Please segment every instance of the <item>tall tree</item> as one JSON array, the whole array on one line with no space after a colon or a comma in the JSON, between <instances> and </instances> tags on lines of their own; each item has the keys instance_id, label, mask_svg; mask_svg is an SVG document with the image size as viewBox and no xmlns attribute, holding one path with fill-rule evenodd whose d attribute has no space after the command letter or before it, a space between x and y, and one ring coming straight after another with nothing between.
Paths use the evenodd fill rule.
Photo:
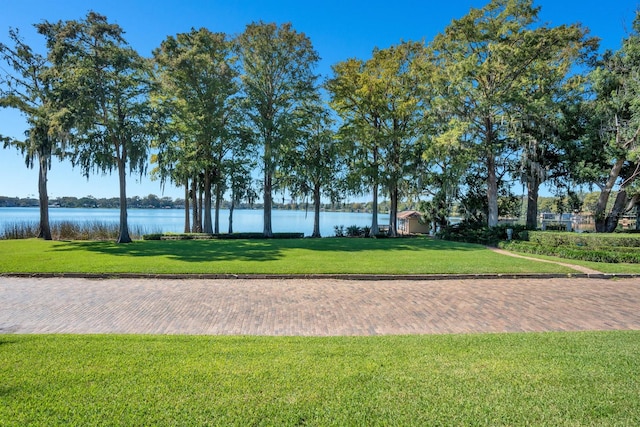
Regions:
<instances>
[{"instance_id":1,"label":"tall tree","mask_svg":"<svg viewBox=\"0 0 640 427\"><path fill-rule=\"evenodd\" d=\"M73 114L73 125L72 140L74 148L73 163L81 168L87 179L92 171L109 172L116 168L119 179L120 221L118 243L131 243L127 219L126 177L129 172L144 173L150 141L148 127L151 117L148 97L151 87L149 63L132 49L123 38L123 30L116 24L110 24L105 16L90 11L84 20L76 21L43 22L37 26L39 32L46 37L53 77L59 87L59 102Z\"/></svg>"},{"instance_id":2,"label":"tall tree","mask_svg":"<svg viewBox=\"0 0 640 427\"><path fill-rule=\"evenodd\" d=\"M357 150L361 151L360 159L367 159L356 164L373 185L375 206L378 184L384 185L390 198L390 220L389 235L397 235L397 212L401 189L415 177L423 150L418 146L424 130L423 121L426 110L424 91L424 81L428 74L425 46L420 42L405 42L387 49L376 49L368 62L349 60L334 66L334 77L326 84L332 96L331 106L341 115L344 123L342 131L347 138L354 138ZM373 233L377 224L373 224Z\"/></svg>"},{"instance_id":3,"label":"tall tree","mask_svg":"<svg viewBox=\"0 0 640 427\"><path fill-rule=\"evenodd\" d=\"M54 101L51 84L47 74L49 64L46 58L36 53L21 38L17 29L10 29L9 34L13 47L0 43L0 58L9 65L12 72L4 72L0 77L0 107L18 109L25 117L29 127L23 141L12 137L0 137L6 147L11 146L18 148L25 157L26 165L30 168L38 165L39 225L38 237L47 240L52 240L49 218L47 180L53 156L62 156L62 146L65 139L65 128L67 120L64 109L58 109Z\"/></svg>"},{"instance_id":4,"label":"tall tree","mask_svg":"<svg viewBox=\"0 0 640 427\"><path fill-rule=\"evenodd\" d=\"M599 66L594 69L590 76L595 98L591 103L591 139L586 141L588 147L592 148L591 153L600 154L584 160L582 170L584 176L600 188L600 194L594 211L597 232L612 232L616 227L620 216L637 205L640 200L640 192L637 187L640 174L640 90L640 11L633 22L633 32L622 42L622 46L618 51L605 53ZM617 184L618 190L615 201L611 210L607 210L609 198Z\"/></svg>"},{"instance_id":5,"label":"tall tree","mask_svg":"<svg viewBox=\"0 0 640 427\"><path fill-rule=\"evenodd\" d=\"M576 73L576 65L584 66L591 59L598 44L597 40L587 38L587 31L577 25L550 28L542 27L536 30L534 37L547 39L544 43L549 48L529 66L530 70L524 75L520 85L514 87L511 100L509 137L514 141L514 146L520 153L520 159L516 166L516 174L520 175L527 188L527 205L526 224L528 228L535 229L537 225L537 208L539 188L542 183L548 180L561 181L560 185L566 185L569 173L567 166L578 147L575 145L582 135L581 118L581 105L586 93L585 76Z\"/></svg>"},{"instance_id":6,"label":"tall tree","mask_svg":"<svg viewBox=\"0 0 640 427\"><path fill-rule=\"evenodd\" d=\"M381 161L380 154L381 114L378 103L376 103L377 93L373 78L369 75L365 61L352 58L332 66L333 77L327 81L325 85L331 97L330 104L340 117L342 122L337 135L343 143L345 155L348 159L347 168L347 185L352 192L359 193L363 187L369 187L372 197L372 214L371 235L375 237L379 233L378 214L378 196L381 179L380 175Z\"/></svg>"},{"instance_id":7,"label":"tall tree","mask_svg":"<svg viewBox=\"0 0 640 427\"><path fill-rule=\"evenodd\" d=\"M204 28L168 37L154 53L154 58L157 65L162 100L165 107L171 106L167 126L174 130L173 138L167 138L158 146L161 151L176 153L176 144L185 149L185 141L192 141L190 150L177 150L185 155L184 161L190 158L190 169L197 174L201 174L204 194L204 233L214 233L212 218L212 196L216 195L216 212L215 231L219 232L218 225L219 199L224 185L223 162L236 142L233 132L232 120L235 115L233 97L239 92L236 80L238 75L233 54L233 45L224 33L214 33ZM196 176L191 176L191 182L197 181Z\"/></svg>"},{"instance_id":8,"label":"tall tree","mask_svg":"<svg viewBox=\"0 0 640 427\"><path fill-rule=\"evenodd\" d=\"M343 169L342 151L339 146L339 142L335 139L330 112L323 106L318 97L316 101L307 103L301 113L297 142L293 149L287 152L285 159L284 171L286 175L285 184L294 197L311 197L314 211L314 225L311 237L321 237L320 230L320 219L321 201L323 196L336 200L339 194L336 182L340 180L340 175Z\"/></svg>"},{"instance_id":9,"label":"tall tree","mask_svg":"<svg viewBox=\"0 0 640 427\"><path fill-rule=\"evenodd\" d=\"M535 70L534 64L541 58L547 58L558 41L556 37L546 37L548 30L543 27L534 28L540 8L533 7L532 0L493 0L482 9L471 9L469 14L458 20L454 20L441 34L437 35L432 44L433 58L439 70L435 74L440 88L437 108L446 109L455 115L458 132L465 135L465 139L471 143L469 147L483 163L487 176L486 182L488 209L488 226L495 226L498 222L498 167L510 141L507 134L513 94L525 85L536 85L532 75Z\"/></svg>"},{"instance_id":10,"label":"tall tree","mask_svg":"<svg viewBox=\"0 0 640 427\"><path fill-rule=\"evenodd\" d=\"M315 82L317 77L314 73L319 57L306 34L295 31L289 23L280 25L259 22L249 24L238 39L243 72L242 78L245 101L244 105L248 121L253 132L252 139L261 150L261 165L263 172L263 190L264 222L263 233L267 238L273 235L271 216L275 172L280 166L283 152L294 144L296 135L296 116L306 100L315 96Z\"/></svg>"},{"instance_id":11,"label":"tall tree","mask_svg":"<svg viewBox=\"0 0 640 427\"><path fill-rule=\"evenodd\" d=\"M228 233L233 234L233 218L235 207L239 204L245 201L251 204L256 200L257 194L254 188L254 181L252 177L252 172L256 165L252 158L246 154L248 154L247 150L239 146L233 149L232 157L225 162L227 169L227 179L230 192L230 199L228 225Z\"/></svg>"},{"instance_id":12,"label":"tall tree","mask_svg":"<svg viewBox=\"0 0 640 427\"><path fill-rule=\"evenodd\" d=\"M416 179L424 150L423 143L424 120L428 113L428 108L424 94L425 80L429 75L425 46L418 42L405 42L383 50L376 50L369 62L376 78L382 83L379 87L382 91L378 95L379 110L381 114L381 125L382 131L380 143L382 163L382 182L386 187L390 198L389 227L389 235L395 237L397 233L397 223L398 205L402 189L409 189Z\"/></svg>"},{"instance_id":13,"label":"tall tree","mask_svg":"<svg viewBox=\"0 0 640 427\"><path fill-rule=\"evenodd\" d=\"M182 139L178 139L178 135L171 134L170 127L166 121L160 119L159 123L167 126L162 126L163 130L157 130L152 133L156 135L156 139L152 144L153 148L158 148L158 152L151 155L151 164L155 165L151 171L151 179L159 179L163 189L166 182L172 182L178 187L182 186L184 189L184 232L188 233L192 231L191 224L191 189L190 184L195 175L193 168L195 162L193 152L190 148L189 142ZM194 205L194 210L198 207Z\"/></svg>"}]
</instances>

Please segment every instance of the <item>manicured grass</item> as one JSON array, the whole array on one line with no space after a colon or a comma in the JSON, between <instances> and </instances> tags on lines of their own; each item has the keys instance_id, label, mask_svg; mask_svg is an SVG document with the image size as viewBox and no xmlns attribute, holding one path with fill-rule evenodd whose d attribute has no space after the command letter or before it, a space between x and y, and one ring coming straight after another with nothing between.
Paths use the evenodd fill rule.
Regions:
<instances>
[{"instance_id":1,"label":"manicured grass","mask_svg":"<svg viewBox=\"0 0 640 427\"><path fill-rule=\"evenodd\" d=\"M390 239L327 239L170 241L137 241L131 244L119 245L111 242L77 241L0 240L0 273L133 273L166 274L174 273L221 274L449 274L516 273L570 273L575 271L561 266L518 259L494 253L483 246L422 238Z\"/></svg>"},{"instance_id":2,"label":"manicured grass","mask_svg":"<svg viewBox=\"0 0 640 427\"><path fill-rule=\"evenodd\" d=\"M533 254L523 252L520 254L531 258L535 258L557 262L560 262L587 267L600 272L610 274L640 274L640 264L620 263L609 263L585 261L572 259L566 259L552 256Z\"/></svg>"},{"instance_id":3,"label":"manicured grass","mask_svg":"<svg viewBox=\"0 0 640 427\"><path fill-rule=\"evenodd\" d=\"M156 336L0 335L0 426L112 425L274 425L283 426L306 425L469 425L604 426L640 425L640 332L545 333L468 335L308 338Z\"/></svg>"}]
</instances>

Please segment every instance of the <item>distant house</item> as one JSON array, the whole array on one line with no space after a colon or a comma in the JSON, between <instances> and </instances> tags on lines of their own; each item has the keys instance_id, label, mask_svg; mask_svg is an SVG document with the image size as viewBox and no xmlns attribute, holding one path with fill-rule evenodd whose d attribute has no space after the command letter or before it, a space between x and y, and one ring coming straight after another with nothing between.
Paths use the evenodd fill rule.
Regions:
<instances>
[{"instance_id":1,"label":"distant house","mask_svg":"<svg viewBox=\"0 0 640 427\"><path fill-rule=\"evenodd\" d=\"M398 232L401 234L429 234L429 224L422 222L422 215L417 211L411 210L409 211L405 211L398 213L397 217L398 221Z\"/></svg>"}]
</instances>

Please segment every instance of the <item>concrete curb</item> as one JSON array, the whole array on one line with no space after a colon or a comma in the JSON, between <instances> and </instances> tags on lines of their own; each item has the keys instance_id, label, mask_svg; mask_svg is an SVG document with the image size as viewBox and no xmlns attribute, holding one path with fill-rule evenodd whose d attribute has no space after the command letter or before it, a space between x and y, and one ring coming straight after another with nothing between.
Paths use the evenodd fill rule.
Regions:
<instances>
[{"instance_id":1,"label":"concrete curb","mask_svg":"<svg viewBox=\"0 0 640 427\"><path fill-rule=\"evenodd\" d=\"M573 279L617 279L640 278L640 274L609 274L605 273L591 274L584 273L552 274L525 273L501 274L428 274L406 275L379 275L357 274L156 274L122 273L0 273L0 277L33 278L70 278L103 280L108 279L174 279L178 280L189 279L226 280L252 280L256 279L285 280L318 280L329 279L334 280L375 281L398 280L426 281L439 280L481 280L494 279L547 279L562 278Z\"/></svg>"}]
</instances>

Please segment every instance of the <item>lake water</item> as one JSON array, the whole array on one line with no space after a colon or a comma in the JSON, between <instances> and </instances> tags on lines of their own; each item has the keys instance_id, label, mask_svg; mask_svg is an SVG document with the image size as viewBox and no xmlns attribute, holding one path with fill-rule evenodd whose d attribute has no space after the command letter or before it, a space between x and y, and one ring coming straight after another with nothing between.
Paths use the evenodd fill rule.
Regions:
<instances>
[{"instance_id":1,"label":"lake water","mask_svg":"<svg viewBox=\"0 0 640 427\"><path fill-rule=\"evenodd\" d=\"M130 227L139 226L147 233L162 232L182 232L184 228L184 211L180 209L128 209L128 222ZM51 222L59 221L90 222L108 222L119 223L119 209L51 208L49 212ZM313 212L281 210L272 210L272 232L302 232L307 236L311 235L313 228ZM372 215L368 213L320 212L320 232L323 237L334 236L334 226L347 226L356 225L362 227L371 225ZM245 210L235 209L233 219L234 232L263 232L263 210ZM6 224L39 221L39 208L28 208L12 207L10 208L0 208L0 230ZM228 221L229 211L225 209L220 209L220 231L224 233L228 232ZM378 214L378 222L381 226L388 224L389 218L388 214Z\"/></svg>"}]
</instances>

